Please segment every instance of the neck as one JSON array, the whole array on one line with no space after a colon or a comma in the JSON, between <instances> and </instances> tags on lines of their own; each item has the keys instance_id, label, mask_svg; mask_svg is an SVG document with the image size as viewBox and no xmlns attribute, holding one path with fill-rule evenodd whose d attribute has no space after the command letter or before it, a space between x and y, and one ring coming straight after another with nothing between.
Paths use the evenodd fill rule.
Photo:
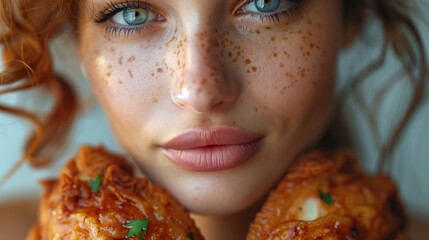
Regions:
<instances>
[{"instance_id":1,"label":"neck","mask_svg":"<svg viewBox=\"0 0 429 240\"><path fill-rule=\"evenodd\" d=\"M259 201L258 203L249 208L244 211L234 214L226 216L210 216L195 214L191 214L191 216L195 221L202 234L206 240L242 240L246 239L246 237L250 224L253 220L256 214L260 209L264 201Z\"/></svg>"}]
</instances>

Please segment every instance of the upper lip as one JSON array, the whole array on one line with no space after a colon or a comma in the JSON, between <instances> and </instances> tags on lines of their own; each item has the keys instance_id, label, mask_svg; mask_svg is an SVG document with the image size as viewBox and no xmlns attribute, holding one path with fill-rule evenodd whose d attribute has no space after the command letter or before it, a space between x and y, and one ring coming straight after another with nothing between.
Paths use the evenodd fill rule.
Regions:
<instances>
[{"instance_id":1,"label":"upper lip","mask_svg":"<svg viewBox=\"0 0 429 240\"><path fill-rule=\"evenodd\" d=\"M237 145L249 143L259 139L263 136L262 135L242 129L230 127L221 127L223 128L203 129L193 129L187 130L161 145L162 148L169 149L183 150L203 147L216 146Z\"/></svg>"}]
</instances>

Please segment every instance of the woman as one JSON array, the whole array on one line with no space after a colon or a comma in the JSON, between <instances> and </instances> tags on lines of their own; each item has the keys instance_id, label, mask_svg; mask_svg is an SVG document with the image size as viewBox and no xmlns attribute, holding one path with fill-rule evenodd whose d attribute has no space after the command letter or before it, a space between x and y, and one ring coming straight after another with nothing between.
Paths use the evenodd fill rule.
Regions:
<instances>
[{"instance_id":1,"label":"woman","mask_svg":"<svg viewBox=\"0 0 429 240\"><path fill-rule=\"evenodd\" d=\"M76 105L73 93L65 81L53 73L47 43L68 21L72 23L83 67L96 95L108 116L117 139L125 150L136 160L149 178L165 187L187 208L196 214L196 220L207 239L244 239L248 225L267 193L282 177L293 159L299 154L321 144L321 140L333 118L335 106L334 93L336 62L339 52L359 35L369 11L382 19L387 45L391 44L412 79L415 67L419 71L412 103L392 138L384 146L381 153L382 161L388 157L399 138L405 125L418 107L427 75L425 57L416 54L412 46L423 49L420 38L407 14L406 1L274 0L233 1L229 0L185 1L109 1L103 0L57 1L2 1L1 13L4 24L2 39L5 66L1 81L7 85L22 80L23 85L6 91L16 91L29 88L35 84L48 87L56 96L58 105L44 123L30 113L2 106L1 110L31 119L36 125L36 134L30 139L24 159L35 165L41 165L54 154L53 147L61 144L76 112ZM323 143L335 144L327 137Z\"/></svg>"}]
</instances>

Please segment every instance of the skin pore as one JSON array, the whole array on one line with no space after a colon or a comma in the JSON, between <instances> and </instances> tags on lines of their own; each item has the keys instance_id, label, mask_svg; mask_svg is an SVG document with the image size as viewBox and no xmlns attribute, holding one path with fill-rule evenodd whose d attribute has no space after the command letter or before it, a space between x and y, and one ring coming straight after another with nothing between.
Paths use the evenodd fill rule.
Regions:
<instances>
[{"instance_id":1,"label":"skin pore","mask_svg":"<svg viewBox=\"0 0 429 240\"><path fill-rule=\"evenodd\" d=\"M82 6L78 27L80 55L93 89L108 116L112 128L119 143L139 164L150 179L164 187L188 209L193 212L197 223L206 239L244 239L248 225L267 193L284 175L290 162L300 153L313 147L324 132L332 114L336 59L342 40L343 16L341 0L314 0L292 1L280 0L280 7L275 11L266 13L254 12L254 1L224 0L149 0L144 2L95 0L86 0ZM223 171L201 172L187 170L169 160L162 152L160 145L188 129L208 129L216 127L235 127L263 135L262 145L250 159L237 167ZM133 9L146 8L149 13L147 23L133 26L124 26L121 13L109 18L99 12L106 14L113 6ZM277 16L267 15L282 12Z\"/></svg>"}]
</instances>

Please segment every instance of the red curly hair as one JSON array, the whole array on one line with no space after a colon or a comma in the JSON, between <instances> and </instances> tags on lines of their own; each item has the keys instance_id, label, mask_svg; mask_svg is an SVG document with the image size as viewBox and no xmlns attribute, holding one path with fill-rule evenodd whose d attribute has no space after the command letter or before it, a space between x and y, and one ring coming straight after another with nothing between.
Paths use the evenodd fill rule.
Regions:
<instances>
[{"instance_id":1,"label":"red curly hair","mask_svg":"<svg viewBox=\"0 0 429 240\"><path fill-rule=\"evenodd\" d=\"M0 111L27 119L34 124L35 130L28 140L22 160L18 163L17 167L26 161L35 166L43 166L59 152L77 113L77 100L71 86L62 78L53 72L52 59L48 47L49 43L64 27L66 23L71 22L77 25L80 0L0 0L0 46L4 46L3 61L3 71L0 76L0 94L22 91L37 87L45 87L55 98L55 105L47 116L40 117L35 113L1 104ZM391 154L410 120L422 102L424 88L428 79L426 58L423 43L414 23L409 16L411 10L410 1L400 0L343 0L344 10L344 17L346 22L345 37L345 43L351 43L361 31L368 16L375 16L379 18L383 26L385 38L383 49L392 48L404 67L414 84L414 92L411 103L402 119L388 141L384 143L380 151L380 166L383 166L385 160ZM386 51L382 53L380 59L354 79L341 94L342 98L346 98L360 85L364 82L368 75L382 65ZM335 128L333 133L328 136L335 136Z\"/></svg>"}]
</instances>

